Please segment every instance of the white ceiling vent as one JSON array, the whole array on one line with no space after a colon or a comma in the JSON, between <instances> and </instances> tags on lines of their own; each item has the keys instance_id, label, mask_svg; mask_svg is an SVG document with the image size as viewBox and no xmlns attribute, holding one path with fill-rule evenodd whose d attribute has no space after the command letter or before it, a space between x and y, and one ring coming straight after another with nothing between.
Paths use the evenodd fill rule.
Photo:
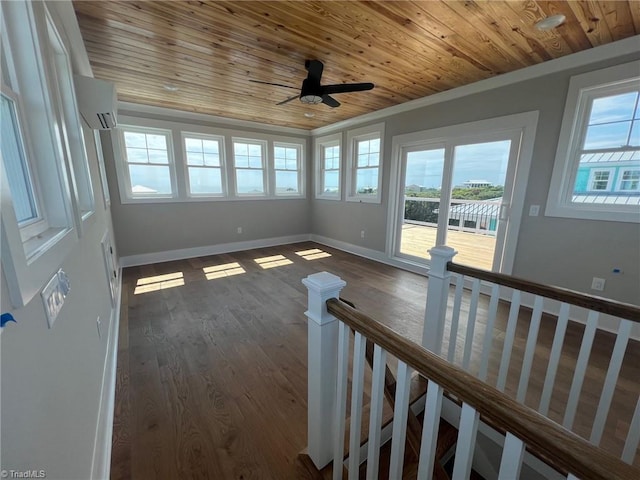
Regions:
<instances>
[{"instance_id":1,"label":"white ceiling vent","mask_svg":"<svg viewBox=\"0 0 640 480\"><path fill-rule=\"evenodd\" d=\"M89 77L74 75L74 80L78 105L81 115L90 128L101 130L107 130L115 128L117 124L116 116L117 106L117 98L115 86L113 83Z\"/></svg>"}]
</instances>

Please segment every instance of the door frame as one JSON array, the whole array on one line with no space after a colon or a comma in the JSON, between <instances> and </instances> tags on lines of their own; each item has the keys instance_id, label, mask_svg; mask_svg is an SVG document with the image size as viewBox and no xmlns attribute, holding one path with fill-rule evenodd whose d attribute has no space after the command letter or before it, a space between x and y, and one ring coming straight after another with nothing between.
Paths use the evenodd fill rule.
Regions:
<instances>
[{"instance_id":1,"label":"door frame","mask_svg":"<svg viewBox=\"0 0 640 480\"><path fill-rule=\"evenodd\" d=\"M403 151L426 144L443 144L452 138L459 137L477 138L483 135L492 136L496 134L519 131L521 135L519 154L515 165L508 165L507 177L510 173L510 169L514 168L509 215L499 263L499 273L512 274L520 225L523 212L528 178L533 154L533 148L539 114L538 110L522 113L399 135L392 137L392 150L386 247L386 254L389 259L412 266L429 266L428 262L418 264L414 261L399 255L399 246L401 223L404 211L404 203L400 199L400 194L405 192L401 185L403 162ZM443 184L447 185L452 182L445 166Z\"/></svg>"}]
</instances>

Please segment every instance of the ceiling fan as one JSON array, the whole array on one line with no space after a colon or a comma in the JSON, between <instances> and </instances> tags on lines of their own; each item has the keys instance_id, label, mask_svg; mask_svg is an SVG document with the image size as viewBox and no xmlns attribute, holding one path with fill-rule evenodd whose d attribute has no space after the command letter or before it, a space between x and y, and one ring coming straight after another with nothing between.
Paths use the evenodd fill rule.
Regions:
<instances>
[{"instance_id":1,"label":"ceiling fan","mask_svg":"<svg viewBox=\"0 0 640 480\"><path fill-rule=\"evenodd\" d=\"M323 103L333 108L340 106L339 102L329 95L333 94L354 92L370 90L374 88L374 83L357 83L345 84L321 85L321 78L324 66L322 62L317 60L305 60L305 68L308 72L307 78L303 80L299 95L292 96L276 104L281 105L290 102L298 97L303 104L316 104ZM251 82L296 89L298 88L286 85L255 80L250 80Z\"/></svg>"}]
</instances>

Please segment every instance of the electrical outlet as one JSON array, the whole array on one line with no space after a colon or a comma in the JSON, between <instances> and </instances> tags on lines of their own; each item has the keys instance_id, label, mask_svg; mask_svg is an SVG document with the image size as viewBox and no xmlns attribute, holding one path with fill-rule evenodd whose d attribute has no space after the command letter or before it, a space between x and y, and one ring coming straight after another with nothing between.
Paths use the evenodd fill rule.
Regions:
<instances>
[{"instance_id":1,"label":"electrical outlet","mask_svg":"<svg viewBox=\"0 0 640 480\"><path fill-rule=\"evenodd\" d=\"M243 227L237 227L237 232L238 234L242 234L243 229L241 228Z\"/></svg>"},{"instance_id":2,"label":"electrical outlet","mask_svg":"<svg viewBox=\"0 0 640 480\"><path fill-rule=\"evenodd\" d=\"M361 238L364 239L365 237L365 230L361 230Z\"/></svg>"},{"instance_id":3,"label":"electrical outlet","mask_svg":"<svg viewBox=\"0 0 640 480\"><path fill-rule=\"evenodd\" d=\"M593 277L591 288L592 289L598 291L603 291L605 287L605 279L596 277Z\"/></svg>"},{"instance_id":4,"label":"electrical outlet","mask_svg":"<svg viewBox=\"0 0 640 480\"><path fill-rule=\"evenodd\" d=\"M49 328L52 328L53 324L62 308L66 297L70 290L70 285L69 280L65 272L61 270L58 270L43 289L41 292L41 296L44 306Z\"/></svg>"}]
</instances>

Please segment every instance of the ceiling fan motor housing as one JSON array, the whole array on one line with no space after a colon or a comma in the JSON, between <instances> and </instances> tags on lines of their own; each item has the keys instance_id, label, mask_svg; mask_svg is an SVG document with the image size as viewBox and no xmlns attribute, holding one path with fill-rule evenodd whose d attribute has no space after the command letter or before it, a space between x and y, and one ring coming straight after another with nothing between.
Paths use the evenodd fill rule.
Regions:
<instances>
[{"instance_id":1,"label":"ceiling fan motor housing","mask_svg":"<svg viewBox=\"0 0 640 480\"><path fill-rule=\"evenodd\" d=\"M306 78L303 82L301 90L300 99L303 103L312 104L317 104L321 103L323 99L322 96L320 81L312 78Z\"/></svg>"}]
</instances>

